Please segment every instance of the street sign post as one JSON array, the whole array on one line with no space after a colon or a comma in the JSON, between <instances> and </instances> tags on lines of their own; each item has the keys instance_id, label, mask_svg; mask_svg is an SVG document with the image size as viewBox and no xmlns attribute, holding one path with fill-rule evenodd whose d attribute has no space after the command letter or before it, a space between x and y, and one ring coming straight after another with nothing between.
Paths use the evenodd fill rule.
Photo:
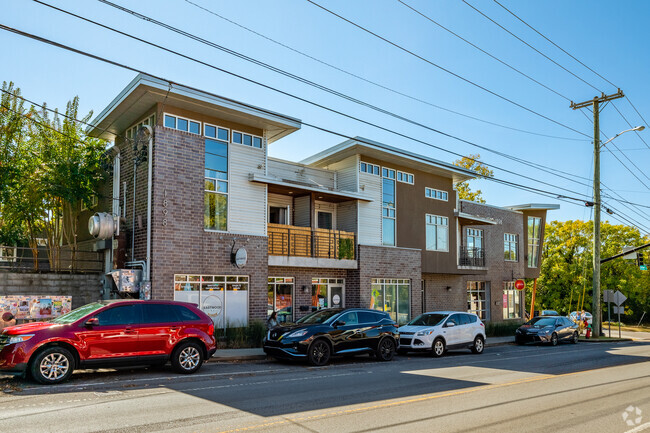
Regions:
<instances>
[{"instance_id":1,"label":"street sign post","mask_svg":"<svg viewBox=\"0 0 650 433\"><path fill-rule=\"evenodd\" d=\"M604 301L607 302L608 322L608 337L611 338L611 319L610 315L611 307L611 303L613 296L613 291L611 290L604 290L603 294L604 298Z\"/></svg>"},{"instance_id":2,"label":"street sign post","mask_svg":"<svg viewBox=\"0 0 650 433\"><path fill-rule=\"evenodd\" d=\"M624 307L621 306L625 301L627 298L626 296L622 294L618 289L613 295L613 301L616 305L616 312L618 316L618 318L619 338L621 338L621 328L620 315L623 310L623 314L624 312Z\"/></svg>"}]
</instances>

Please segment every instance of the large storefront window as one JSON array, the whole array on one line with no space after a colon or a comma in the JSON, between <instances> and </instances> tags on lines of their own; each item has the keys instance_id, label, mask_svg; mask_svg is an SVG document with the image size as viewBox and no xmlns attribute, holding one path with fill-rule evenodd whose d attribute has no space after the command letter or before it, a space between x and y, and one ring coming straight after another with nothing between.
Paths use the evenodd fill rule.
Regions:
<instances>
[{"instance_id":1,"label":"large storefront window","mask_svg":"<svg viewBox=\"0 0 650 433\"><path fill-rule=\"evenodd\" d=\"M468 303L468 312L477 314L480 319L485 320L489 320L489 282L479 281L467 281Z\"/></svg>"},{"instance_id":2,"label":"large storefront window","mask_svg":"<svg viewBox=\"0 0 650 433\"><path fill-rule=\"evenodd\" d=\"M312 278L312 295L311 310L314 311L326 308L344 308L345 279L323 278Z\"/></svg>"},{"instance_id":3,"label":"large storefront window","mask_svg":"<svg viewBox=\"0 0 650 433\"><path fill-rule=\"evenodd\" d=\"M541 231L541 218L535 217L528 217L528 262L527 264L529 268L534 268L538 267L539 261L539 250Z\"/></svg>"},{"instance_id":4,"label":"large storefront window","mask_svg":"<svg viewBox=\"0 0 650 433\"><path fill-rule=\"evenodd\" d=\"M294 277L268 277L268 306L267 315L270 316L273 311L277 311L277 319L279 323L293 322L293 305L294 283Z\"/></svg>"},{"instance_id":5,"label":"large storefront window","mask_svg":"<svg viewBox=\"0 0 650 433\"><path fill-rule=\"evenodd\" d=\"M216 328L245 327L248 323L248 299L249 277L236 275L196 275L176 274L174 278L174 300L178 301L194 303L202 310L212 318Z\"/></svg>"},{"instance_id":6,"label":"large storefront window","mask_svg":"<svg viewBox=\"0 0 650 433\"><path fill-rule=\"evenodd\" d=\"M388 312L392 319L396 321L400 325L408 322L410 318L410 280L406 279L372 279L371 290L371 309Z\"/></svg>"},{"instance_id":7,"label":"large storefront window","mask_svg":"<svg viewBox=\"0 0 650 433\"><path fill-rule=\"evenodd\" d=\"M503 319L514 319L521 318L521 314L522 296L523 291L516 290L514 286L514 282L504 282L503 293Z\"/></svg>"}]
</instances>

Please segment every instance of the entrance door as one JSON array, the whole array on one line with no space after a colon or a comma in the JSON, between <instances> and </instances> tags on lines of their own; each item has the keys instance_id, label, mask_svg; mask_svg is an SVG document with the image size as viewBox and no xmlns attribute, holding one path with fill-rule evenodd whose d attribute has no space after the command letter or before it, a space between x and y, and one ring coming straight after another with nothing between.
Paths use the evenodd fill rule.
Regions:
<instances>
[{"instance_id":1,"label":"entrance door","mask_svg":"<svg viewBox=\"0 0 650 433\"><path fill-rule=\"evenodd\" d=\"M343 279L313 278L312 281L312 311L327 308L344 308L344 289L345 285Z\"/></svg>"}]
</instances>

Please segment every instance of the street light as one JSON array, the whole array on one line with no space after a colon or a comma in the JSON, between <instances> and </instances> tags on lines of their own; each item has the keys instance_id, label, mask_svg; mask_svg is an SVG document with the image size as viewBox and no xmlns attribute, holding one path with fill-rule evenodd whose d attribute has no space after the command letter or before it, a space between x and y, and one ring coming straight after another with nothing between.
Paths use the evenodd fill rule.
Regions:
<instances>
[{"instance_id":1,"label":"street light","mask_svg":"<svg viewBox=\"0 0 650 433\"><path fill-rule=\"evenodd\" d=\"M600 149L613 140L626 132L644 130L646 126L638 126L622 131L609 139L601 145L599 145L599 128L598 119L596 116L594 126L594 182L593 187L594 195L593 199L595 204L594 209L594 225L593 232L594 236L593 243L593 269L592 292L592 324L594 335L598 338L601 334L601 326L602 322L601 318L600 285L600 256L601 258L600 219L601 200L600 193ZM594 109L598 111L598 104L594 101Z\"/></svg>"}]
</instances>

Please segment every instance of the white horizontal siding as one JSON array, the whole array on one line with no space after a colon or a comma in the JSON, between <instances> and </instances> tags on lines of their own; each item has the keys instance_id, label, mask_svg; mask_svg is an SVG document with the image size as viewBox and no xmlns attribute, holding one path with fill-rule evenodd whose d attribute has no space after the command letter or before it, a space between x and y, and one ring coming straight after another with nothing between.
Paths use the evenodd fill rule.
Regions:
<instances>
[{"instance_id":1,"label":"white horizontal siding","mask_svg":"<svg viewBox=\"0 0 650 433\"><path fill-rule=\"evenodd\" d=\"M310 196L302 196L294 198L294 225L302 227L310 227L311 221L310 217L311 205L310 200Z\"/></svg>"},{"instance_id":2,"label":"white horizontal siding","mask_svg":"<svg viewBox=\"0 0 650 433\"><path fill-rule=\"evenodd\" d=\"M290 181L299 182L315 185L327 188L334 188L335 180L335 172L329 170L306 166L288 161L277 160L268 158L268 173L272 176Z\"/></svg>"},{"instance_id":3,"label":"white horizontal siding","mask_svg":"<svg viewBox=\"0 0 650 433\"><path fill-rule=\"evenodd\" d=\"M337 189L344 191L358 192L359 159L359 155L352 155L352 156L328 165L327 168L337 172Z\"/></svg>"},{"instance_id":4,"label":"white horizontal siding","mask_svg":"<svg viewBox=\"0 0 650 433\"><path fill-rule=\"evenodd\" d=\"M337 209L337 229L344 231L357 233L357 201L346 201L338 204Z\"/></svg>"},{"instance_id":5,"label":"white horizontal siding","mask_svg":"<svg viewBox=\"0 0 650 433\"><path fill-rule=\"evenodd\" d=\"M249 181L249 173L264 175L265 156L262 150L231 143L229 147L229 212L228 219L229 231L237 233L244 233L254 235L266 235L267 221L267 194L266 185Z\"/></svg>"},{"instance_id":6,"label":"white horizontal siding","mask_svg":"<svg viewBox=\"0 0 650 433\"><path fill-rule=\"evenodd\" d=\"M382 204L381 177L376 175L372 175L365 173L359 173L359 189L374 201L370 202L358 201L358 234L359 244L370 245L382 245L382 239L381 226Z\"/></svg>"},{"instance_id":7,"label":"white horizontal siding","mask_svg":"<svg viewBox=\"0 0 650 433\"><path fill-rule=\"evenodd\" d=\"M288 195L269 193L268 196L268 205L275 207L285 207L292 206L293 202L293 197Z\"/></svg>"}]
</instances>

